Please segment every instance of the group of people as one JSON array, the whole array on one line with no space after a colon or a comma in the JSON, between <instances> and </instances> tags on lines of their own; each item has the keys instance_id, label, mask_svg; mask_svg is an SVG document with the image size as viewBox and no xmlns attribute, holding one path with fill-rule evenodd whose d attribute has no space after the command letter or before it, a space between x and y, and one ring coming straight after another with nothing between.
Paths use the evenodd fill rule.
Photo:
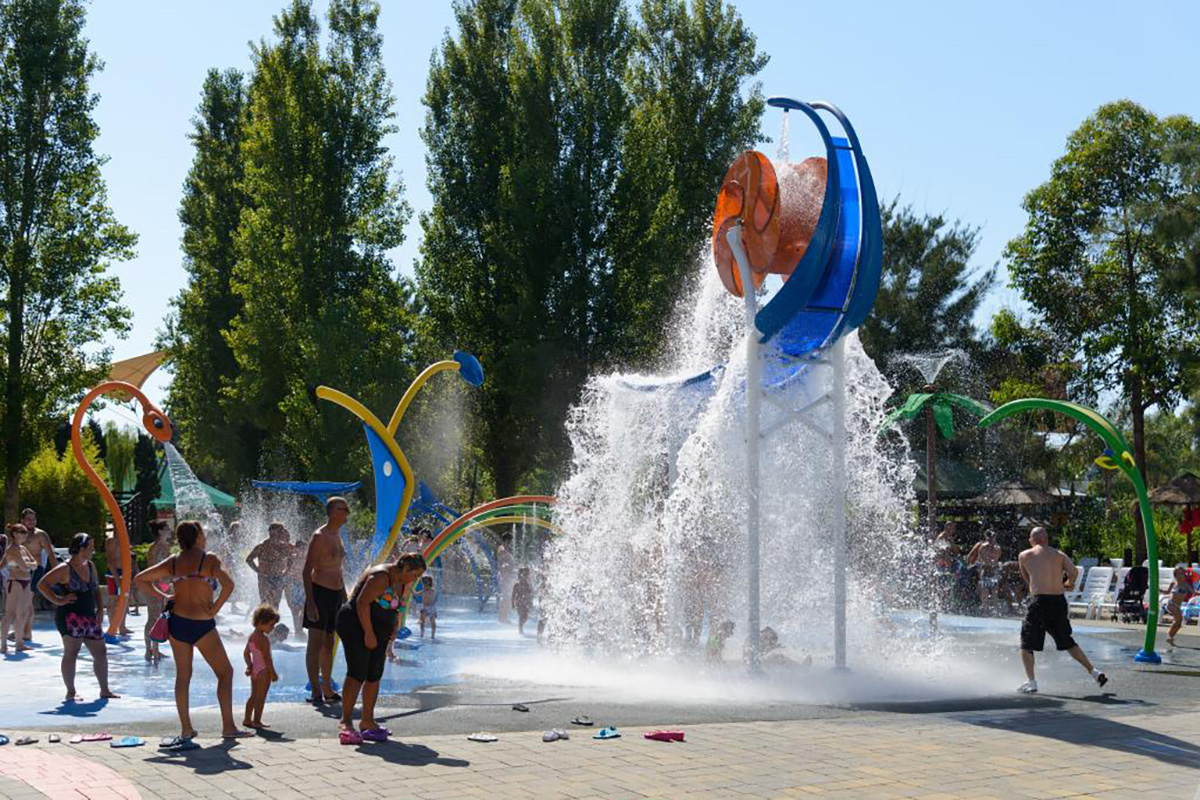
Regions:
<instances>
[{"instance_id":1,"label":"group of people","mask_svg":"<svg viewBox=\"0 0 1200 800\"><path fill-rule=\"evenodd\" d=\"M57 561L51 540L46 532L37 527L37 515L33 509L27 508L21 512L20 522L6 526L5 533L0 535L0 597L4 604L4 612L0 620L0 654L7 653L9 642L13 642L16 651L22 652L30 649L36 587L41 579Z\"/></svg>"},{"instance_id":2,"label":"group of people","mask_svg":"<svg viewBox=\"0 0 1200 800\"><path fill-rule=\"evenodd\" d=\"M1002 601L1012 609L1022 604L1027 592L1017 561L1004 561L995 530L989 529L965 553L958 543L956 522L947 523L935 539L933 556L939 604L947 608L953 608L976 604L984 614L997 614Z\"/></svg>"},{"instance_id":3,"label":"group of people","mask_svg":"<svg viewBox=\"0 0 1200 800\"><path fill-rule=\"evenodd\" d=\"M165 614L165 635L175 667L175 697L181 732L166 747L187 749L197 732L190 716L190 685L197 653L215 674L223 737L244 737L263 726L262 713L271 683L279 679L272 657L272 643L279 640L279 605L284 592L308 635L306 659L314 704L341 703L340 736L345 743L384 738L390 733L374 719L379 686L410 586L421 579L427 569L421 553L398 553L391 562L366 569L347 594L344 573L345 552L340 533L349 515L346 499L333 496L326 504L326 521L308 542L293 546L283 525L271 524L267 539L252 550L246 561L257 574L261 604L253 611L251 632L244 653L252 690L240 728L232 711L233 668L215 622L236 588L224 559L210 551L204 527L196 521L179 522L173 533L179 552L171 555L170 529L165 523L155 526L155 538L148 551L148 567L132 578L138 592L147 601L147 659L160 659L156 635ZM26 650L32 615L32 592L36 590L55 610L56 627L63 640L62 674L68 703L82 700L75 688L76 660L84 646L91 655L101 698L118 698L108 685L107 649L103 631L104 595L95 562L96 540L85 532L72 537L66 561L55 565L51 546L42 560L35 514L29 511L0 538L0 559L7 598L0 643L12 628L18 649ZM335 636L341 640L347 672L339 694L332 679ZM436 596L427 584L426 620L436 620ZM361 715L355 728L354 715L361 694Z\"/></svg>"}]
</instances>

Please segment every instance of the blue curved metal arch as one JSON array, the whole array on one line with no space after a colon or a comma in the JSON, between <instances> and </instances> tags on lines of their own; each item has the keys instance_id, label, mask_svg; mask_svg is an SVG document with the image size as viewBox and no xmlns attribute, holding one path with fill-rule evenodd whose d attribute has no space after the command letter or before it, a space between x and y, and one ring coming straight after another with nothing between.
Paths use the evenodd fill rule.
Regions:
<instances>
[{"instance_id":1,"label":"blue curved metal arch","mask_svg":"<svg viewBox=\"0 0 1200 800\"><path fill-rule=\"evenodd\" d=\"M789 278L774 296L755 317L755 325L763 336L760 341L766 342L773 338L808 302L825 273L825 267L834 248L840 212L839 193L839 165L833 138L824 122L813 108L801 102L787 98L774 97L768 100L768 105L785 109L800 110L813 122L826 146L827 174L824 199L818 222L808 247Z\"/></svg>"}]
</instances>

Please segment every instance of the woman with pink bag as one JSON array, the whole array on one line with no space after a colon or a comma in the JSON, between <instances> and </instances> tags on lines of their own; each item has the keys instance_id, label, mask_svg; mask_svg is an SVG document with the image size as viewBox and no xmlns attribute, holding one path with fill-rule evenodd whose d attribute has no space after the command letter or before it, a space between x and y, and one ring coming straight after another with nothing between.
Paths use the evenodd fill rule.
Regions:
<instances>
[{"instance_id":1,"label":"woman with pink bag","mask_svg":"<svg viewBox=\"0 0 1200 800\"><path fill-rule=\"evenodd\" d=\"M61 668L66 690L66 702L79 702L83 700L75 692L75 677L77 657L82 647L86 645L92 657L94 670L101 691L100 698L119 698L109 689L107 654L100 616L101 600L97 575L92 559L95 547L93 538L87 533L79 533L74 536L68 549L70 556L67 561L56 566L44 575L37 588L46 599L56 607L56 626L63 639L64 649Z\"/></svg>"}]
</instances>

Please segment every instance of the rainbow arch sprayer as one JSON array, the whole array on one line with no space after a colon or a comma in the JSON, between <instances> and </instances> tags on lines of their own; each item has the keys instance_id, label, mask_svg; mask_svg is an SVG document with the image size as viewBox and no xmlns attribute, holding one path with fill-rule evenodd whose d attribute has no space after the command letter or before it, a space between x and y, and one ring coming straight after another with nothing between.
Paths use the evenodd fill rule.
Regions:
<instances>
[{"instance_id":1,"label":"rainbow arch sprayer","mask_svg":"<svg viewBox=\"0 0 1200 800\"><path fill-rule=\"evenodd\" d=\"M803 115L815 127L824 145L824 155L775 166L764 154L747 150L728 170L717 198L712 241L714 260L726 290L744 299L746 323L745 439L747 451L747 540L748 587L747 656L752 668L757 664L760 623L760 447L775 431L792 424L806 425L828 441L834 513L831 530L835 669L846 669L846 545L845 522L846 470L846 402L844 337L864 322L873 307L881 280L881 221L878 199L868 164L857 135L845 114L833 104L772 97L767 105ZM760 309L755 291L770 273L781 275L784 283ZM720 366L673 386L713 383ZM770 424L763 426L763 403L771 407ZM841 130L835 137L827 120Z\"/></svg>"}]
</instances>

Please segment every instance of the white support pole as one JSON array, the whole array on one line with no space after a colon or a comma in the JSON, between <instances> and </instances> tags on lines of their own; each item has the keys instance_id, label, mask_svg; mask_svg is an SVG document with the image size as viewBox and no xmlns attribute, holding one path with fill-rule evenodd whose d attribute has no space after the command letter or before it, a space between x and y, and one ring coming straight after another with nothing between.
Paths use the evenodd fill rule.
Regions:
<instances>
[{"instance_id":1,"label":"white support pole","mask_svg":"<svg viewBox=\"0 0 1200 800\"><path fill-rule=\"evenodd\" d=\"M754 671L759 665L760 601L760 553L759 530L760 442L761 366L759 337L755 323L757 304L749 260L742 244L740 226L735 226L727 233L727 240L738 263L745 304L746 328L746 408L747 502L748 613L746 643L746 656L749 667Z\"/></svg>"},{"instance_id":2,"label":"white support pole","mask_svg":"<svg viewBox=\"0 0 1200 800\"><path fill-rule=\"evenodd\" d=\"M832 459L831 470L834 505L833 532L834 614L834 636L835 670L846 670L846 579L847 557L846 534L846 493L845 352L844 337L840 337L830 350L832 409L832 418L830 442Z\"/></svg>"}]
</instances>

